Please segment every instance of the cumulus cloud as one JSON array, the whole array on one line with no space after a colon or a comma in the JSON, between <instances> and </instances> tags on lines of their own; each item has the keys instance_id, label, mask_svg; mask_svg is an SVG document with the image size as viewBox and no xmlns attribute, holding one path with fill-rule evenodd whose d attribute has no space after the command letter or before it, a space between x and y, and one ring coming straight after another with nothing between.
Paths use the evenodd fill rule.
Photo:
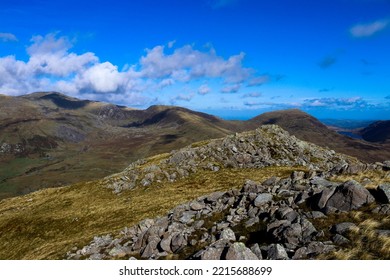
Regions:
<instances>
[{"instance_id":1,"label":"cumulus cloud","mask_svg":"<svg viewBox=\"0 0 390 280\"><path fill-rule=\"evenodd\" d=\"M175 48L172 40L167 47L159 46L146 50L144 55L133 65L127 64L120 69L109 61L100 61L99 57L92 52L76 53L72 51L74 42L65 36L61 36L57 33L52 33L44 36L34 36L26 50L29 57L27 61L19 60L14 56L0 57L0 91L7 94L14 95L24 94L35 91L59 91L78 97L94 96L101 100L124 103L123 98L137 104L146 100L152 100L152 98L139 98L150 94L155 97L156 92L163 94L161 89L175 85L186 84L192 81L206 81L211 80L226 86L220 91L227 93L237 92L242 84L249 84L252 80L260 82L254 75L254 70L243 66L244 52L225 58L217 55L215 50L211 48L206 51L200 51L189 45ZM204 83L197 89L190 90L204 96L212 90ZM179 95L176 100L189 101L192 96Z\"/></svg>"},{"instance_id":2,"label":"cumulus cloud","mask_svg":"<svg viewBox=\"0 0 390 280\"><path fill-rule=\"evenodd\" d=\"M386 19L382 20L378 20L374 22L362 24L358 24L350 28L350 33L353 37L358 38L370 37L383 30L389 26L390 20Z\"/></svg>"},{"instance_id":3,"label":"cumulus cloud","mask_svg":"<svg viewBox=\"0 0 390 280\"><path fill-rule=\"evenodd\" d=\"M0 33L0 41L7 42L14 41L18 41L17 37L14 34L10 33Z\"/></svg>"},{"instance_id":4,"label":"cumulus cloud","mask_svg":"<svg viewBox=\"0 0 390 280\"><path fill-rule=\"evenodd\" d=\"M201 85L198 89L198 94L203 95L209 94L208 93L212 90L206 85Z\"/></svg>"},{"instance_id":5,"label":"cumulus cloud","mask_svg":"<svg viewBox=\"0 0 390 280\"><path fill-rule=\"evenodd\" d=\"M240 84L234 84L236 85L232 85L224 87L219 91L222 93L237 93L239 90L241 86Z\"/></svg>"},{"instance_id":6,"label":"cumulus cloud","mask_svg":"<svg viewBox=\"0 0 390 280\"><path fill-rule=\"evenodd\" d=\"M156 79L161 78L166 78L170 77L183 82L198 78L223 78L225 82L230 83L242 82L251 76L251 69L242 67L242 61L246 55L243 53L229 57L227 60L217 55L213 48L208 52L202 52L189 45L175 49L173 53L169 54L165 53L165 46L157 46L152 49L146 49L147 54L141 58L140 63L143 77Z\"/></svg>"}]
</instances>

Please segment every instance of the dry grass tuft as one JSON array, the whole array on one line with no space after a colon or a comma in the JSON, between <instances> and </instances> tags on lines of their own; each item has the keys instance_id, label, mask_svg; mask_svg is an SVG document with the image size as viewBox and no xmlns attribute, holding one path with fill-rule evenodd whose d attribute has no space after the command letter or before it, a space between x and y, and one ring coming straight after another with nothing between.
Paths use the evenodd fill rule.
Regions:
<instances>
[{"instance_id":1,"label":"dry grass tuft","mask_svg":"<svg viewBox=\"0 0 390 280\"><path fill-rule=\"evenodd\" d=\"M390 181L389 172L382 171L376 170L370 170L372 171L367 171L359 173L360 174L351 175L345 174L332 177L331 180L338 182L344 182L348 180L354 180L358 182L362 182L366 181L365 187L368 189L375 189L378 185L386 183L390 183Z\"/></svg>"},{"instance_id":2,"label":"dry grass tuft","mask_svg":"<svg viewBox=\"0 0 390 280\"><path fill-rule=\"evenodd\" d=\"M390 229L390 217L385 217L377 215L373 215L370 219L367 214L360 212L351 213L351 218L355 218L357 220L351 220L356 223L358 227L350 231L347 236L351 240L350 245L329 254L325 256L321 256L321 258L329 259L352 260L364 260L379 259L390 260L390 236L380 235L377 230L380 229Z\"/></svg>"}]
</instances>

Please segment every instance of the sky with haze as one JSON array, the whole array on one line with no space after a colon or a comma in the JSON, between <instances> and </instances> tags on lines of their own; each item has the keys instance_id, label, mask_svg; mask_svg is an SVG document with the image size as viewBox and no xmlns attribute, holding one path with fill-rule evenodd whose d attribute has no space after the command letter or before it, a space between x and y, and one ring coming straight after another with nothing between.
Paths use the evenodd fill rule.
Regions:
<instances>
[{"instance_id":1,"label":"sky with haze","mask_svg":"<svg viewBox=\"0 0 390 280\"><path fill-rule=\"evenodd\" d=\"M390 119L390 0L267 0L135 0L131 1L101 0L88 1L2 0L0 7L0 94L16 96L38 91L57 91L77 98L103 101L136 108L146 108L155 104L180 106L229 118L248 118L270 110L298 108L320 118L361 119Z\"/></svg>"}]
</instances>

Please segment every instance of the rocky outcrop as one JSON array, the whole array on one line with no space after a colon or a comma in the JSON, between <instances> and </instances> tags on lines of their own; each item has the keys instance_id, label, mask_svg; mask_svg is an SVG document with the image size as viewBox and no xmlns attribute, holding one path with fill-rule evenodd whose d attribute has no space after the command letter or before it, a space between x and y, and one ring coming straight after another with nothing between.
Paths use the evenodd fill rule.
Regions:
<instances>
[{"instance_id":1,"label":"rocky outcrop","mask_svg":"<svg viewBox=\"0 0 390 280\"><path fill-rule=\"evenodd\" d=\"M319 199L316 205L318 208L323 210L327 213L334 211L349 211L357 209L361 207L362 205L374 202L374 197L370 194L368 190L361 185L355 181L348 181L343 184L336 187L335 186L328 188L324 189L319 195Z\"/></svg>"},{"instance_id":2,"label":"rocky outcrop","mask_svg":"<svg viewBox=\"0 0 390 280\"><path fill-rule=\"evenodd\" d=\"M288 178L273 177L261 183L247 180L240 190L236 189L225 192L215 192L174 208L166 216L144 220L138 224L122 230L119 237L103 236L97 237L88 245L82 248L68 253L68 259L127 259L131 258L152 259L194 259L209 260L232 259L254 260L263 259L313 259L319 255L328 253L349 243L348 232L358 229L355 224L347 222L336 224L326 229L315 228L316 219L328 219L328 215L353 210L374 202L373 198L359 183L352 181L337 183L326 180L321 172L306 172L296 171ZM380 206L376 213L387 213L386 204Z\"/></svg>"},{"instance_id":3,"label":"rocky outcrop","mask_svg":"<svg viewBox=\"0 0 390 280\"><path fill-rule=\"evenodd\" d=\"M354 174L369 169L380 169L377 165L364 164L355 159L315 145L298 139L276 125L265 125L257 130L228 136L222 139L211 140L206 144L198 146L194 145L172 152L165 158L157 162L142 160L135 162L122 172L105 178L104 184L113 189L116 193L139 186L148 186L154 183L158 184L168 181L174 181L186 177L201 170L209 170L217 173L221 168L261 168L269 166L304 166L311 170L321 170L329 175L345 173Z\"/></svg>"}]
</instances>

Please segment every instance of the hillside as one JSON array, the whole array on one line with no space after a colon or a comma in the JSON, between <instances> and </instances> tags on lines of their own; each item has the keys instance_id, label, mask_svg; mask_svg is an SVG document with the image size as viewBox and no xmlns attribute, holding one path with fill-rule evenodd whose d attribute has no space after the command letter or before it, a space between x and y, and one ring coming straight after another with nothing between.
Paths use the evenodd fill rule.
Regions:
<instances>
[{"instance_id":1,"label":"hillside","mask_svg":"<svg viewBox=\"0 0 390 280\"><path fill-rule=\"evenodd\" d=\"M66 187L38 191L27 195L0 201L0 259L86 259L171 258L230 259L342 258L349 256L353 258L388 258L388 237L379 235L379 229L385 231L390 229L388 207L381 201L388 198L376 189L379 184L389 184L389 164L377 165L367 165L355 159L300 140L275 125L268 125L256 130L228 136L224 138L199 142L178 150L134 162L121 172L96 181L81 183ZM362 228L362 232L341 230L339 224L346 221L354 223ZM372 188L375 198L360 184L350 179L357 180ZM350 245L339 245L346 239L351 240Z\"/></svg>"},{"instance_id":2,"label":"hillside","mask_svg":"<svg viewBox=\"0 0 390 280\"><path fill-rule=\"evenodd\" d=\"M159 106L154 106L142 111L105 103L72 98L59 93L38 93L17 97L1 97L0 105L0 198L27 193L41 188L57 186L83 181L97 179L121 170L131 162L141 158L183 147L193 142L213 138L222 137L236 130L237 125L205 114L195 112L182 108Z\"/></svg>"},{"instance_id":3,"label":"hillside","mask_svg":"<svg viewBox=\"0 0 390 280\"><path fill-rule=\"evenodd\" d=\"M39 92L18 97L0 96L0 199L7 197L28 193L45 187L56 187L79 182L95 180L120 171L132 162L142 158L181 148L194 142L221 137L238 132L255 129L264 124L277 124L299 138L336 151L353 156L367 162L381 162L390 158L390 144L374 143L353 139L339 134L329 129L315 118L299 110L285 110L266 113L247 121L226 121L214 116L174 106L152 106L144 110L139 110L111 104L73 98L56 92Z\"/></svg>"},{"instance_id":4,"label":"hillside","mask_svg":"<svg viewBox=\"0 0 390 280\"><path fill-rule=\"evenodd\" d=\"M252 128L258 126L268 124L274 124L278 125L300 139L314 143L322 147L326 147L335 151L356 157L363 161L370 162L382 161L390 159L390 147L382 145L351 138L340 134L332 130L311 115L296 109L292 109L265 113L249 120L247 122Z\"/></svg>"},{"instance_id":5,"label":"hillside","mask_svg":"<svg viewBox=\"0 0 390 280\"><path fill-rule=\"evenodd\" d=\"M390 140L390 121L378 121L371 124L365 128L359 131L360 134L364 140L371 142L385 142Z\"/></svg>"}]
</instances>

